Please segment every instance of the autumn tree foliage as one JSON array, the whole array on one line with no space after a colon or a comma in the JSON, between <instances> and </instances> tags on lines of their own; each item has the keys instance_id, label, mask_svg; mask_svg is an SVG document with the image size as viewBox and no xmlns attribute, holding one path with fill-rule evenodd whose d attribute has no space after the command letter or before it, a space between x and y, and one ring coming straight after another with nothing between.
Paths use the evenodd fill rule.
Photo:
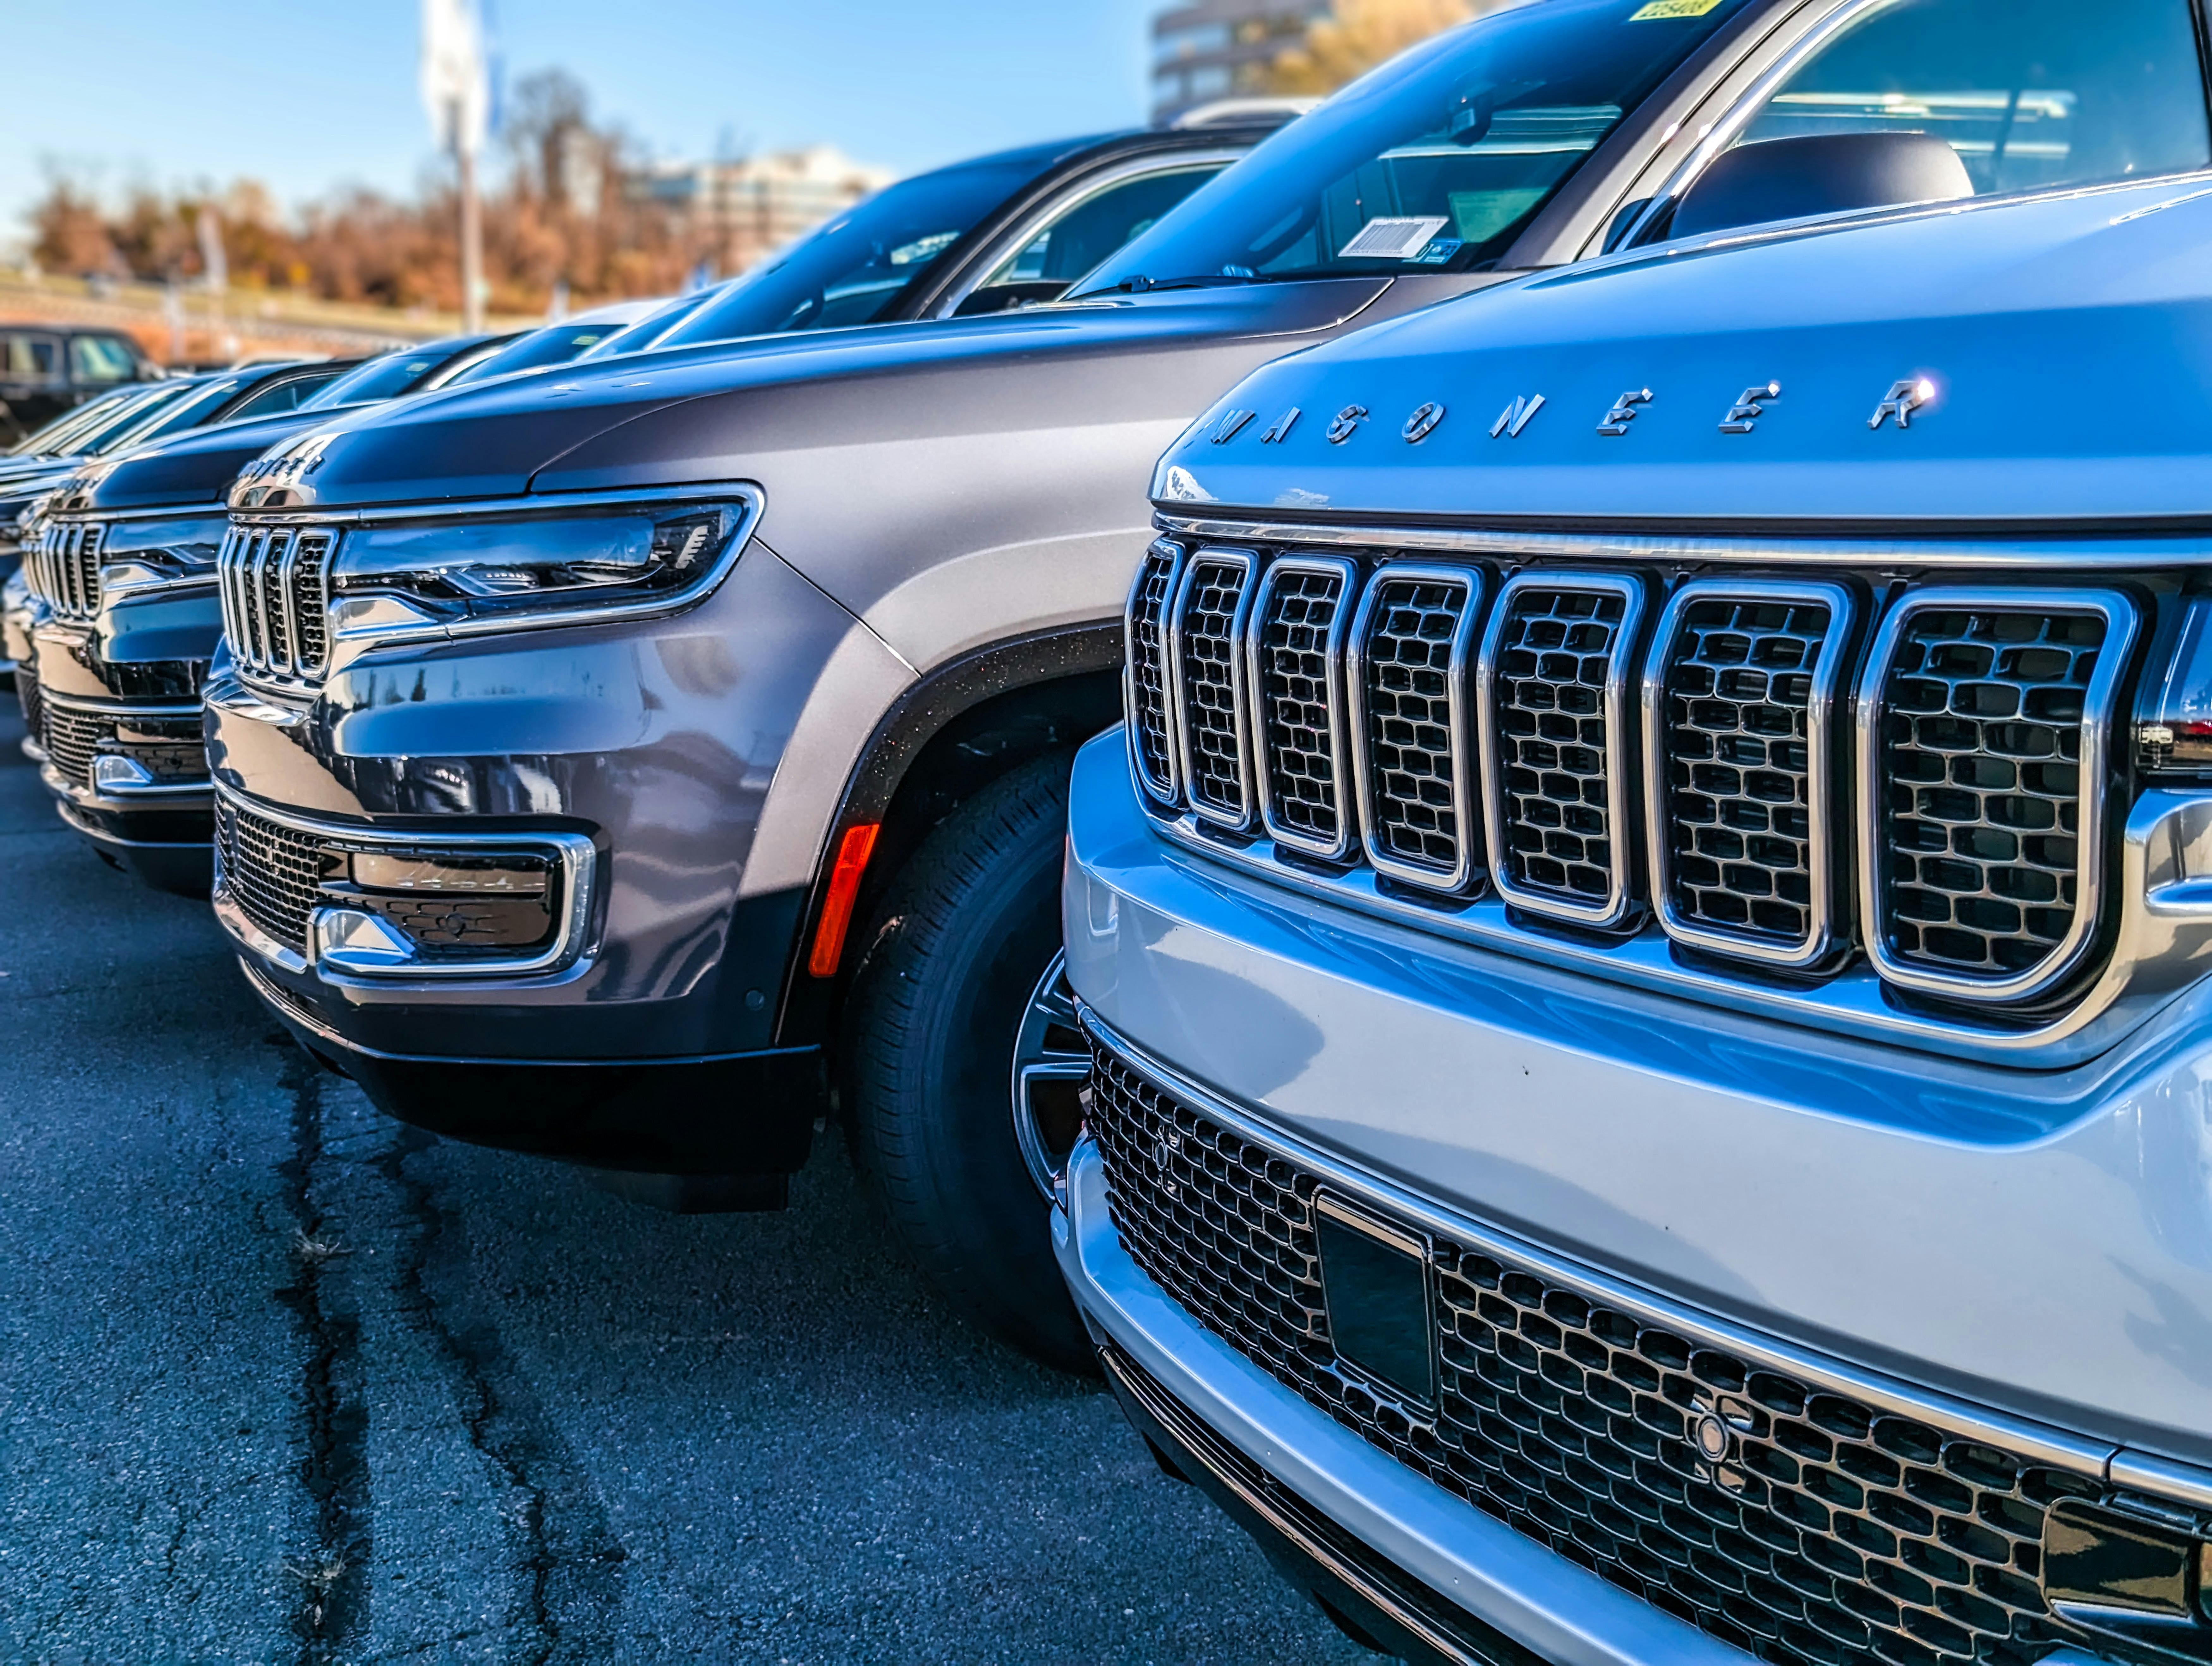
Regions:
<instances>
[{"instance_id":1,"label":"autumn tree foliage","mask_svg":"<svg viewBox=\"0 0 2212 1666\"><path fill-rule=\"evenodd\" d=\"M410 200L353 186L288 215L258 182L240 180L226 190L164 193L140 185L108 208L86 179L58 172L29 215L33 257L48 271L185 282L204 277L198 228L203 207L215 210L231 286L297 293L321 299L459 310L458 198L450 168L431 169ZM562 282L576 301L678 290L702 252L676 211L624 189L642 157L626 132L593 119L586 90L568 74L555 69L527 76L513 88L483 200L485 265L493 311L540 312Z\"/></svg>"},{"instance_id":2,"label":"autumn tree foliage","mask_svg":"<svg viewBox=\"0 0 2212 1666\"><path fill-rule=\"evenodd\" d=\"M1287 94L1322 95L1332 92L1424 40L1501 7L1505 0L1336 0L1330 13L1310 24L1301 41L1278 56L1266 77L1269 91Z\"/></svg>"}]
</instances>

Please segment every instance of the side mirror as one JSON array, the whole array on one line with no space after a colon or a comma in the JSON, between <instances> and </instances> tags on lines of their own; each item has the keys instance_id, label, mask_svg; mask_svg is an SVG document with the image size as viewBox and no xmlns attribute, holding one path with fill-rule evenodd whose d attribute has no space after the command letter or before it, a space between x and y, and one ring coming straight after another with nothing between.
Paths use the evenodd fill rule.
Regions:
<instances>
[{"instance_id":1,"label":"side mirror","mask_svg":"<svg viewBox=\"0 0 2212 1666\"><path fill-rule=\"evenodd\" d=\"M1676 237L1819 215L1961 199L1973 196L1972 184L1955 151L1941 139L1914 132L1868 131L1808 136L1744 144L1723 153L1686 192L1674 210L1668 235Z\"/></svg>"}]
</instances>

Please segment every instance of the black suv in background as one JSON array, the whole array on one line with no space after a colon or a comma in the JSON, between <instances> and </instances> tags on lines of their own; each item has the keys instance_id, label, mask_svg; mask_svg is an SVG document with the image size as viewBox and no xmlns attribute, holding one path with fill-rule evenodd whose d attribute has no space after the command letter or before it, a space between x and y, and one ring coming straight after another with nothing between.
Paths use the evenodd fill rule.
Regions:
<instances>
[{"instance_id":1,"label":"black suv in background","mask_svg":"<svg viewBox=\"0 0 2212 1666\"><path fill-rule=\"evenodd\" d=\"M118 330L38 323L0 324L0 441L21 438L75 405L121 384L160 379L162 373L127 333Z\"/></svg>"},{"instance_id":2,"label":"black suv in background","mask_svg":"<svg viewBox=\"0 0 2212 1666\"><path fill-rule=\"evenodd\" d=\"M127 429L42 492L27 532L22 583L11 587L3 626L32 750L63 818L112 862L162 888L204 895L209 874L210 808L198 696L221 628L212 567L223 528L223 493L241 466L270 446L339 410L441 385L516 339L510 336L454 337L358 362L258 367L197 379L181 398Z\"/></svg>"}]
</instances>

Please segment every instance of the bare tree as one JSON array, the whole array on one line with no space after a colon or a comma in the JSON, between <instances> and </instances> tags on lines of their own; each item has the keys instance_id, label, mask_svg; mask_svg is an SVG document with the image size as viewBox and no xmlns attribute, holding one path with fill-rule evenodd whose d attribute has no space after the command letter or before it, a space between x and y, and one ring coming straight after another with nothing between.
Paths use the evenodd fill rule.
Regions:
<instances>
[{"instance_id":1,"label":"bare tree","mask_svg":"<svg viewBox=\"0 0 2212 1666\"><path fill-rule=\"evenodd\" d=\"M1426 38L1499 8L1504 0L1336 0L1331 12L1310 24L1302 42L1279 55L1265 76L1268 90L1282 94L1311 95L1329 94Z\"/></svg>"}]
</instances>

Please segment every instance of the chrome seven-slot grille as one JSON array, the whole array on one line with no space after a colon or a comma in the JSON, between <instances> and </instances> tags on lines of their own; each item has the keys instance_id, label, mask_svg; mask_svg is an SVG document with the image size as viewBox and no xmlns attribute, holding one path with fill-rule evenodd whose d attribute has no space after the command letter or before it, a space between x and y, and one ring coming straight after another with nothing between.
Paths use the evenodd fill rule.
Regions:
<instances>
[{"instance_id":1,"label":"chrome seven-slot grille","mask_svg":"<svg viewBox=\"0 0 2212 1666\"><path fill-rule=\"evenodd\" d=\"M1928 1666L1967 1662L2024 1666L2057 1641L2039 1584L2045 1516L2058 1500L2099 1494L2093 1482L1887 1411L1651 1322L1480 1246L1429 1238L1436 1399L1428 1404L1393 1389L1339 1357L1333 1344L1315 1232L1318 1176L1169 1093L1094 1037L1087 1124L1105 1163L1110 1212L1121 1240L1141 1269L1200 1322L1291 1389L1394 1458L1533 1539L1673 1614L1761 1658L1789 1666ZM1725 1451L1710 1457L1699 1443L1719 1421L1727 1426Z\"/></svg>"},{"instance_id":2,"label":"chrome seven-slot grille","mask_svg":"<svg viewBox=\"0 0 2212 1666\"><path fill-rule=\"evenodd\" d=\"M100 554L106 531L103 522L48 520L45 526L37 547L29 552L26 562L26 584L60 615L87 619L98 612L100 599Z\"/></svg>"},{"instance_id":3,"label":"chrome seven-slot grille","mask_svg":"<svg viewBox=\"0 0 2212 1666\"><path fill-rule=\"evenodd\" d=\"M295 684L318 680L328 668L328 569L336 534L326 528L232 526L225 537L217 561L225 635L237 665L252 677Z\"/></svg>"},{"instance_id":4,"label":"chrome seven-slot grille","mask_svg":"<svg viewBox=\"0 0 2212 1666\"><path fill-rule=\"evenodd\" d=\"M2113 590L1922 587L1870 595L1838 579L1694 577L1665 589L1651 574L1525 569L1498 585L1481 566L1426 557L1352 556L1160 541L1140 564L1126 620L1132 765L1154 805L1310 881L1370 869L1384 889L1454 904L1492 893L1533 921L1621 932L1650 916L1674 940L1703 952L1803 973L1835 970L1856 942L1884 978L1923 994L1993 1002L2041 996L2081 965L2095 929L2103 766L2120 673L2138 629L2135 605Z\"/></svg>"},{"instance_id":5,"label":"chrome seven-slot grille","mask_svg":"<svg viewBox=\"0 0 2212 1666\"><path fill-rule=\"evenodd\" d=\"M321 843L315 837L255 814L219 797L216 805L216 843L222 889L259 930L284 946L304 954L307 942L310 918L318 903L322 869Z\"/></svg>"}]
</instances>

